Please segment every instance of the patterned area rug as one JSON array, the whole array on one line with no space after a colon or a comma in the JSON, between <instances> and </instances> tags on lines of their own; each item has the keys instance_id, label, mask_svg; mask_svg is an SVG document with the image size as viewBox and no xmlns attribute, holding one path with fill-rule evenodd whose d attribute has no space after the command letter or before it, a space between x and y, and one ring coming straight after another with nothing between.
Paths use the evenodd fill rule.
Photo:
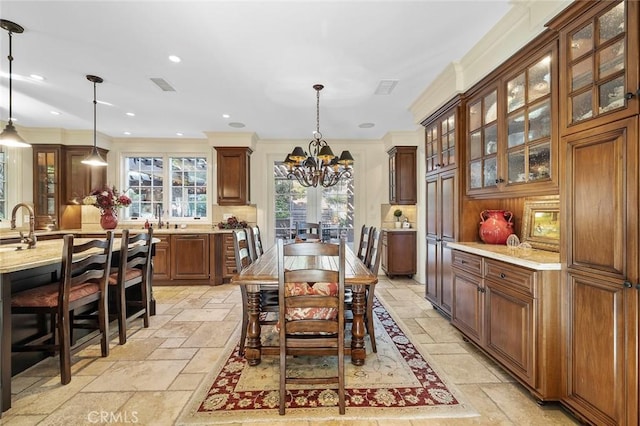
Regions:
<instances>
[{"instance_id":1,"label":"patterned area rug","mask_svg":"<svg viewBox=\"0 0 640 426\"><path fill-rule=\"evenodd\" d=\"M377 299L374 307L377 353L371 351L367 336L367 358L364 366L358 367L351 364L349 356L345 358L346 373L346 415L340 416L338 412L336 390L312 385L288 386L288 401L285 417L278 414L279 394L278 390L279 360L277 356L263 357L259 366L250 367L238 353L238 345L226 349L221 361L203 382L183 411L176 425L242 422L319 420L323 419L362 420L472 417L478 414L456 389L434 367L428 356L411 342L410 337L393 318L388 309ZM289 364L294 374L304 375L327 374L324 370L335 370L335 357L295 357ZM264 339L277 339L277 334L264 327Z\"/></svg>"}]
</instances>

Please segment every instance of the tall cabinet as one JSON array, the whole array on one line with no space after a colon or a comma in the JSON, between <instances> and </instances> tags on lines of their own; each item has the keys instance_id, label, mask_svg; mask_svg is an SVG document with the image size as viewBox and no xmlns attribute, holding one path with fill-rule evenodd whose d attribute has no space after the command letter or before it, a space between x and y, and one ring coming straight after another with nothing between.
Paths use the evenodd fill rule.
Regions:
<instances>
[{"instance_id":1,"label":"tall cabinet","mask_svg":"<svg viewBox=\"0 0 640 426\"><path fill-rule=\"evenodd\" d=\"M388 151L389 159L389 203L399 205L415 205L417 202L417 146L395 146Z\"/></svg>"},{"instance_id":2,"label":"tall cabinet","mask_svg":"<svg viewBox=\"0 0 640 426\"><path fill-rule=\"evenodd\" d=\"M560 34L560 113L562 138L560 152L565 171L561 186L563 261L566 266L565 282L567 298L566 319L566 336L562 350L566 363L564 404L591 423L602 425L637 425L640 420L638 397L639 376L640 226L638 218L640 185L639 118L639 24L640 4L636 1L576 2L550 24Z\"/></svg>"},{"instance_id":3,"label":"tall cabinet","mask_svg":"<svg viewBox=\"0 0 640 426\"><path fill-rule=\"evenodd\" d=\"M425 127L426 185L426 256L425 261L426 277L425 296L437 310L450 317L452 302L451 250L447 246L447 242L456 242L458 237L458 212L459 182L457 165L459 161L457 145L461 123L462 102L460 97L456 97L437 112L422 123Z\"/></svg>"}]
</instances>

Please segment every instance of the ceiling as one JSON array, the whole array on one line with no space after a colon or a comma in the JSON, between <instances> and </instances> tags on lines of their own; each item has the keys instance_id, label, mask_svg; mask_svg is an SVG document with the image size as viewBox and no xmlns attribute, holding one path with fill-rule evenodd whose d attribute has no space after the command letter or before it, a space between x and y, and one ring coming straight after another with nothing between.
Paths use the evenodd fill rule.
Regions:
<instances>
[{"instance_id":1,"label":"ceiling","mask_svg":"<svg viewBox=\"0 0 640 426\"><path fill-rule=\"evenodd\" d=\"M390 131L416 130L409 107L450 62L459 60L511 7L510 0L332 1L240 1L56 1L2 0L0 16L26 28L23 34L13 34L13 111L16 126L91 130L93 126L93 84L84 77L89 73L105 79L97 87L98 102L97 109L97 130L112 137L175 138L178 132L186 138L204 138L204 132L254 132L262 139L310 139L316 127L316 93L312 86L318 82L326 86L320 93L320 130L326 139L379 139ZM0 121L8 119L8 33L2 30L1 37ZM390 94L374 94L382 80L398 80ZM150 78L161 78L176 90L162 91ZM179 64L168 60L169 54L182 58ZM33 80L31 73L45 77L43 81ZM373 123L373 127L361 128L364 123ZM242 123L245 127L230 127L234 123Z\"/></svg>"}]
</instances>

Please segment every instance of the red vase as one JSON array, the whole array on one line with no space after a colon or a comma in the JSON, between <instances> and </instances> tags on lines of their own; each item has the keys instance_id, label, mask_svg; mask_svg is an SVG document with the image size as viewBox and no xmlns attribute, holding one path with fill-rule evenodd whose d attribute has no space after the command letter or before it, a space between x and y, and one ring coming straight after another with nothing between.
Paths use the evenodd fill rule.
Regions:
<instances>
[{"instance_id":1,"label":"red vase","mask_svg":"<svg viewBox=\"0 0 640 426\"><path fill-rule=\"evenodd\" d=\"M509 235L513 234L513 224L511 222L513 215L510 211L500 210L483 210L480 215L482 220L480 223L479 234L481 241L487 244L506 244L506 241Z\"/></svg>"},{"instance_id":2,"label":"red vase","mask_svg":"<svg viewBox=\"0 0 640 426\"><path fill-rule=\"evenodd\" d=\"M118 223L118 220L116 211L111 209L106 209L101 213L100 222L101 227L105 230L115 229Z\"/></svg>"}]
</instances>

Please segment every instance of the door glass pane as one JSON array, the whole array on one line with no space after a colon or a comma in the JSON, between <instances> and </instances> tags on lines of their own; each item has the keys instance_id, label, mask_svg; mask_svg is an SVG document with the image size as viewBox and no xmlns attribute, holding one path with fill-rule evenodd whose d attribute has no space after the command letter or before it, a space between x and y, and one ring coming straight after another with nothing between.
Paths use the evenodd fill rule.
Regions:
<instances>
[{"instance_id":1,"label":"door glass pane","mask_svg":"<svg viewBox=\"0 0 640 426\"><path fill-rule=\"evenodd\" d=\"M533 180L548 179L550 176L550 142L546 142L534 146L529 149L529 180Z\"/></svg>"},{"instance_id":2,"label":"door glass pane","mask_svg":"<svg viewBox=\"0 0 640 426\"><path fill-rule=\"evenodd\" d=\"M603 78L624 69L624 40L620 40L612 45L601 50L598 55L599 73L599 77Z\"/></svg>"},{"instance_id":3,"label":"door glass pane","mask_svg":"<svg viewBox=\"0 0 640 426\"><path fill-rule=\"evenodd\" d=\"M485 159L484 164L484 186L487 187L496 186L497 172L497 158L495 157Z\"/></svg>"},{"instance_id":4,"label":"door glass pane","mask_svg":"<svg viewBox=\"0 0 640 426\"><path fill-rule=\"evenodd\" d=\"M481 126L482 122L481 102L479 101L469 107L469 129L472 131L477 129Z\"/></svg>"},{"instance_id":5,"label":"door glass pane","mask_svg":"<svg viewBox=\"0 0 640 426\"><path fill-rule=\"evenodd\" d=\"M487 124L497 120L497 92L493 91L488 95L484 99L484 124Z\"/></svg>"},{"instance_id":6,"label":"door glass pane","mask_svg":"<svg viewBox=\"0 0 640 426\"><path fill-rule=\"evenodd\" d=\"M575 64L571 67L572 85L572 90L576 90L582 87L592 84L593 80L592 63L592 56L589 57Z\"/></svg>"},{"instance_id":7,"label":"door glass pane","mask_svg":"<svg viewBox=\"0 0 640 426\"><path fill-rule=\"evenodd\" d=\"M523 106L525 102L525 73L522 73L507 83L508 108L508 112L511 112Z\"/></svg>"},{"instance_id":8,"label":"door glass pane","mask_svg":"<svg viewBox=\"0 0 640 426\"><path fill-rule=\"evenodd\" d=\"M525 171L525 155L524 150L518 150L516 151L512 151L508 153L508 183L521 182L527 182Z\"/></svg>"},{"instance_id":9,"label":"door glass pane","mask_svg":"<svg viewBox=\"0 0 640 426\"><path fill-rule=\"evenodd\" d=\"M524 114L518 114L508 118L508 148L523 144L525 142L524 133L525 129Z\"/></svg>"},{"instance_id":10,"label":"door glass pane","mask_svg":"<svg viewBox=\"0 0 640 426\"><path fill-rule=\"evenodd\" d=\"M528 117L529 123L528 122L529 128L528 139L531 141L550 136L551 122L550 101L548 100L531 107Z\"/></svg>"},{"instance_id":11,"label":"door glass pane","mask_svg":"<svg viewBox=\"0 0 640 426\"><path fill-rule=\"evenodd\" d=\"M473 159L480 158L482 155L482 141L481 132L477 131L470 135L470 158Z\"/></svg>"},{"instance_id":12,"label":"door glass pane","mask_svg":"<svg viewBox=\"0 0 640 426\"><path fill-rule=\"evenodd\" d=\"M551 78L550 73L551 55L546 56L537 63L528 69L528 94L527 101L531 102L550 93L550 84Z\"/></svg>"},{"instance_id":13,"label":"door glass pane","mask_svg":"<svg viewBox=\"0 0 640 426\"><path fill-rule=\"evenodd\" d=\"M622 2L598 18L599 32L599 44L617 36L625 31L625 13L624 2Z\"/></svg>"},{"instance_id":14,"label":"door glass pane","mask_svg":"<svg viewBox=\"0 0 640 426\"><path fill-rule=\"evenodd\" d=\"M484 129L484 135L485 149L484 151L485 155L492 154L497 152L497 125L493 125L489 126Z\"/></svg>"},{"instance_id":15,"label":"door glass pane","mask_svg":"<svg viewBox=\"0 0 640 426\"><path fill-rule=\"evenodd\" d=\"M570 45L570 58L573 60L592 50L593 46L593 25L594 24L590 23L577 32L573 34L571 38Z\"/></svg>"},{"instance_id":16,"label":"door glass pane","mask_svg":"<svg viewBox=\"0 0 640 426\"><path fill-rule=\"evenodd\" d=\"M482 175L481 160L470 162L470 188L482 188Z\"/></svg>"},{"instance_id":17,"label":"door glass pane","mask_svg":"<svg viewBox=\"0 0 640 426\"><path fill-rule=\"evenodd\" d=\"M599 88L599 112L602 113L618 108L623 107L625 102L624 95L624 76L619 77L602 85Z\"/></svg>"},{"instance_id":18,"label":"door glass pane","mask_svg":"<svg viewBox=\"0 0 640 426\"><path fill-rule=\"evenodd\" d=\"M572 121L575 122L583 120L589 118L593 115L592 106L592 93L593 92L590 91L571 97L572 103Z\"/></svg>"}]
</instances>

